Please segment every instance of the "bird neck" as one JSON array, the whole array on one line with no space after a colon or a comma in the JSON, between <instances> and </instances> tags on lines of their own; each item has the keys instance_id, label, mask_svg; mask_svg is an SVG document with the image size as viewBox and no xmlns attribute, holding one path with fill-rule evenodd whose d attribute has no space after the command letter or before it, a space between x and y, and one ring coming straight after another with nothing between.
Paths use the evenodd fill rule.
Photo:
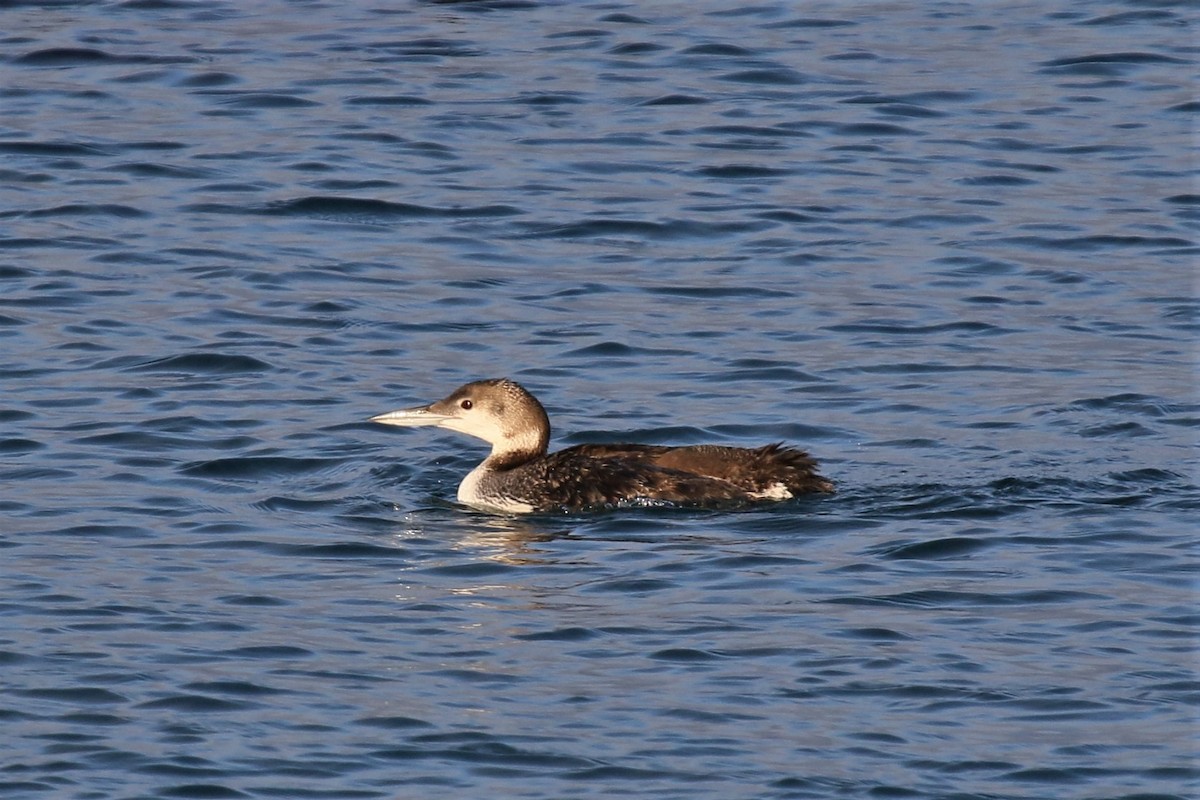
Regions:
<instances>
[{"instance_id":1,"label":"bird neck","mask_svg":"<svg viewBox=\"0 0 1200 800\"><path fill-rule=\"evenodd\" d=\"M488 469L500 471L513 468L545 455L548 449L549 432L533 430L527 433L512 437L493 443L492 450L485 462Z\"/></svg>"}]
</instances>

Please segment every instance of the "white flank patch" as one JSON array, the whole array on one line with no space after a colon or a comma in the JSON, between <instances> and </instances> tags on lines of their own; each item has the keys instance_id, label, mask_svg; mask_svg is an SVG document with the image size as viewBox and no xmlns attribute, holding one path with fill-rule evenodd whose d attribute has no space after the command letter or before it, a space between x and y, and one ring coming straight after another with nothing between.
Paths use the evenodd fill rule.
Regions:
<instances>
[{"instance_id":1,"label":"white flank patch","mask_svg":"<svg viewBox=\"0 0 1200 800\"><path fill-rule=\"evenodd\" d=\"M783 500L793 498L793 495L784 484L776 482L760 492L749 493L749 498L759 500Z\"/></svg>"}]
</instances>

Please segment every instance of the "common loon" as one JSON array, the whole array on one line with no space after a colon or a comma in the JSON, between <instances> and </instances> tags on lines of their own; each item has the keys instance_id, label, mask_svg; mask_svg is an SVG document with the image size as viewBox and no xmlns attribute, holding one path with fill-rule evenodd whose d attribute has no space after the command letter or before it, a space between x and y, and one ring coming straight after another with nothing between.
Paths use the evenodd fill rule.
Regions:
<instances>
[{"instance_id":1,"label":"common loon","mask_svg":"<svg viewBox=\"0 0 1200 800\"><path fill-rule=\"evenodd\" d=\"M522 386L509 379L487 379L466 384L443 399L429 405L393 411L372 417L369 421L396 426L440 426L476 437L492 444L491 454L463 479L456 496L461 503L487 511L517 513L658 504L694 506L728 505L757 500L781 500L807 493L830 493L835 486L816 472L816 462L805 452L775 444L753 449L711 445L677 447L636 444L582 444L548 455L550 424L542 404Z\"/></svg>"}]
</instances>

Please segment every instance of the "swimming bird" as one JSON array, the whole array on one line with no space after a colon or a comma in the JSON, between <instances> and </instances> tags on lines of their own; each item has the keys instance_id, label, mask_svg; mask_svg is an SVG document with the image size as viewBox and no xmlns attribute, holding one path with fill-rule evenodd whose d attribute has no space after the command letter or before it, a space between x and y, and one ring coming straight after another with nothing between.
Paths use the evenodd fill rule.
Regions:
<instances>
[{"instance_id":1,"label":"swimming bird","mask_svg":"<svg viewBox=\"0 0 1200 800\"><path fill-rule=\"evenodd\" d=\"M542 404L518 382L503 378L469 382L434 404L382 413L369 421L402 427L433 426L450 429L484 440L493 447L487 458L466 476L456 492L459 502L485 511L509 513L560 511L639 505L723 506L762 500L784 500L803 494L833 492L834 484L816 472L816 461L804 452L775 443L754 449L715 445L667 446L639 444L583 444L548 454L551 425Z\"/></svg>"}]
</instances>

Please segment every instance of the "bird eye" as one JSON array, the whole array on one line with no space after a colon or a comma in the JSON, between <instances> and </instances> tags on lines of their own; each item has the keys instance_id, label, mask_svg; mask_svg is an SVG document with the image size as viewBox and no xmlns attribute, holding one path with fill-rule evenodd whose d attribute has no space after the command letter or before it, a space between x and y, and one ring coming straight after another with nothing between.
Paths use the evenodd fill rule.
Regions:
<instances>
[{"instance_id":1,"label":"bird eye","mask_svg":"<svg viewBox=\"0 0 1200 800\"><path fill-rule=\"evenodd\" d=\"M470 410L473 406L473 402L469 399L465 399L460 402L460 407L464 410Z\"/></svg>"}]
</instances>

